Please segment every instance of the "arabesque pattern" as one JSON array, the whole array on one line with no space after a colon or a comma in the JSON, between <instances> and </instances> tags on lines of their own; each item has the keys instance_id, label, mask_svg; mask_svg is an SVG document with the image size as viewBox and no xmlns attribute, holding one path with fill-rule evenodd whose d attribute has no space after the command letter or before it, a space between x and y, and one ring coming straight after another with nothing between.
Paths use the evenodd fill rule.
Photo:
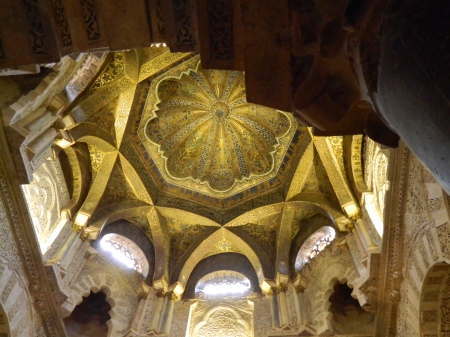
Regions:
<instances>
[{"instance_id":1,"label":"arabesque pattern","mask_svg":"<svg viewBox=\"0 0 450 337\"><path fill-rule=\"evenodd\" d=\"M244 73L235 71L203 70L198 63L196 70L184 71L179 78L169 77L160 82L156 89L157 103L155 107L156 118L151 119L146 126L146 134L149 140L156 145L164 161L165 169L170 176L177 180L189 180L208 185L214 191L228 191L237 183L255 176L264 176L276 170L274 156L280 146L279 139L287 134L293 125L287 114L276 110L248 103L246 97Z\"/></svg>"}]
</instances>

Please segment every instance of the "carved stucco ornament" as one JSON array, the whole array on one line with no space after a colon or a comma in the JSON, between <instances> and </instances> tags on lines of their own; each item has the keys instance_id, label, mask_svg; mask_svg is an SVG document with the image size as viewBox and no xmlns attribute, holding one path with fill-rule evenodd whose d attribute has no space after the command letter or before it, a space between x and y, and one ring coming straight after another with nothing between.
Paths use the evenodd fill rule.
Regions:
<instances>
[{"instance_id":1,"label":"carved stucco ornament","mask_svg":"<svg viewBox=\"0 0 450 337\"><path fill-rule=\"evenodd\" d=\"M244 72L208 70L202 69L198 59L194 59L191 65L178 74L161 78L154 87L154 100L150 117L143 121L146 147L163 175L170 183L219 197L226 197L248 188L275 176L282 162L297 127L292 115L273 109L248 103L246 99ZM149 111L149 100L145 109Z\"/></svg>"}]
</instances>

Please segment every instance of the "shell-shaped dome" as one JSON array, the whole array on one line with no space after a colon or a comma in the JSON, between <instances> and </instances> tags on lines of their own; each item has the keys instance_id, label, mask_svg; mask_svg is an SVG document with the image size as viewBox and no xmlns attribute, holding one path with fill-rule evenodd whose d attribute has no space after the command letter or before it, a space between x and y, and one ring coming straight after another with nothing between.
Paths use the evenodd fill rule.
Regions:
<instances>
[{"instance_id":1,"label":"shell-shaped dome","mask_svg":"<svg viewBox=\"0 0 450 337\"><path fill-rule=\"evenodd\" d=\"M175 179L192 179L201 183L207 183L211 189L218 191L227 191L237 182L255 176L264 176L273 170L275 153L279 144L279 138L285 135L291 127L291 121L283 112L273 109L248 103L246 97L244 73L235 71L204 70L198 65L197 70L184 73L178 78L167 78L159 83L157 90L156 116L147 123L146 132L148 139L156 145L165 162L167 172Z\"/></svg>"}]
</instances>

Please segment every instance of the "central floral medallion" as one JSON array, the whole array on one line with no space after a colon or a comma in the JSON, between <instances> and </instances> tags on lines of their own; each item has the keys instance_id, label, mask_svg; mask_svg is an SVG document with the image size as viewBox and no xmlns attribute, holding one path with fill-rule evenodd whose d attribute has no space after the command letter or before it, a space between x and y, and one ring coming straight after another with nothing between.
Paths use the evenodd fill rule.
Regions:
<instances>
[{"instance_id":1,"label":"central floral medallion","mask_svg":"<svg viewBox=\"0 0 450 337\"><path fill-rule=\"evenodd\" d=\"M224 194L234 193L241 189L237 185L247 188L275 176L294 133L296 125L291 115L277 110L248 103L246 97L244 73L235 71L204 70L197 58L190 68L186 64L171 76L166 76L155 82L154 92L149 96L146 107L147 113L151 107L151 116L146 122L144 132L148 144L147 148L156 148L158 156L151 155L164 175L167 175L172 183L205 192ZM159 163L164 165L162 171Z\"/></svg>"}]
</instances>

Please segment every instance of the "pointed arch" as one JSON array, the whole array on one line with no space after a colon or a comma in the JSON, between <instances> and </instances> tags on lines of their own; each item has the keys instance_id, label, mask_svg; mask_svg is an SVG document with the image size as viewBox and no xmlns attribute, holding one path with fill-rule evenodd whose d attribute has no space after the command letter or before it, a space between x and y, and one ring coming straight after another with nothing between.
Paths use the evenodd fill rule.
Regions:
<instances>
[{"instance_id":1,"label":"pointed arch","mask_svg":"<svg viewBox=\"0 0 450 337\"><path fill-rule=\"evenodd\" d=\"M291 269L290 262L291 248L295 249L292 245L293 241L292 232L292 227L296 211L301 210L310 215L318 214L322 215L326 222L334 228L336 225L332 216L327 210L316 204L304 201L291 201L284 204L281 222L277 234L277 247L275 269L276 267L276 272L285 275L289 275L293 270Z\"/></svg>"},{"instance_id":2,"label":"pointed arch","mask_svg":"<svg viewBox=\"0 0 450 337\"><path fill-rule=\"evenodd\" d=\"M83 123L69 130L68 133L74 142L83 142L97 146L100 149L105 152L117 151L113 136L109 133L103 129L94 124L90 123Z\"/></svg>"}]
</instances>

